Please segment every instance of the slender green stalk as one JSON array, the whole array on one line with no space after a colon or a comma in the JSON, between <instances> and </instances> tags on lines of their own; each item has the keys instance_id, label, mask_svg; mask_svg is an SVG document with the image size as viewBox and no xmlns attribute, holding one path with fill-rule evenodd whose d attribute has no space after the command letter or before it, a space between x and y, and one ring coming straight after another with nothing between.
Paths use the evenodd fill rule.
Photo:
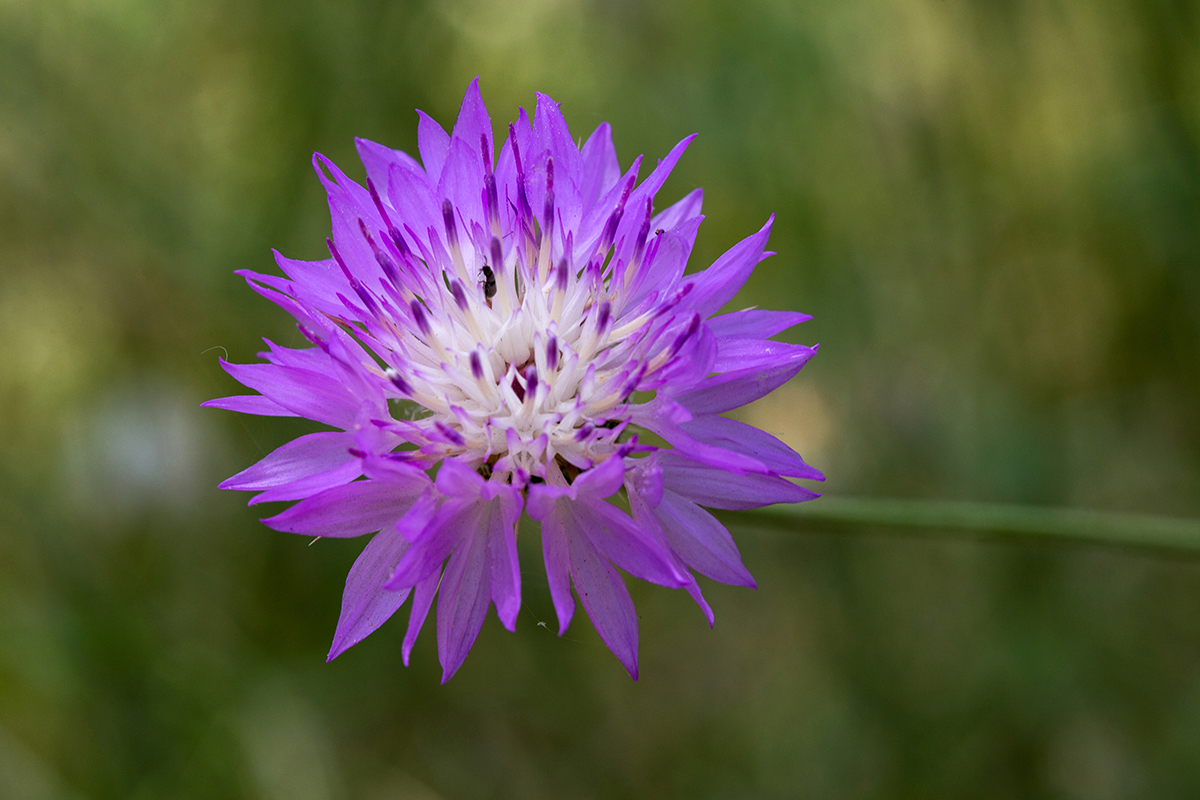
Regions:
<instances>
[{"instance_id":1,"label":"slender green stalk","mask_svg":"<svg viewBox=\"0 0 1200 800\"><path fill-rule=\"evenodd\" d=\"M836 497L826 496L813 502L776 506L748 512L726 512L739 526L794 529L812 523L892 528L916 528L1113 544L1122 546L1200 552L1200 520L1094 511L1078 509L978 503Z\"/></svg>"}]
</instances>

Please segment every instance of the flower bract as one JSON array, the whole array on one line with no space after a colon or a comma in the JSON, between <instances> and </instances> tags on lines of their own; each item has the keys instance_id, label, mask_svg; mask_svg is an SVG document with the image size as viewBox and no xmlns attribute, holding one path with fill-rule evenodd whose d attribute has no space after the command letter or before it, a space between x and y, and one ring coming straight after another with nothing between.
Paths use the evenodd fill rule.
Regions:
<instances>
[{"instance_id":1,"label":"flower bract","mask_svg":"<svg viewBox=\"0 0 1200 800\"><path fill-rule=\"evenodd\" d=\"M789 478L823 479L778 438L722 415L765 395L794 376L817 349L771 339L809 317L797 312L750 309L719 315L763 258L772 220L700 272L684 275L702 217L700 189L657 211L656 194L694 136L682 140L640 181L642 158L621 171L607 123L578 147L554 101L540 94L532 120L522 109L498 146L476 81L471 83L451 134L421 113L416 157L367 141L356 142L368 178L364 188L319 154L313 164L328 194L332 225L328 259L306 263L275 254L282 276L240 271L253 289L291 314L310 346L294 350L268 341L263 363L221 366L254 393L210 401L205 405L258 415L305 417L331 429L298 437L220 485L259 493L250 502L299 501L263 522L274 529L315 537L373 536L348 574L331 660L372 632L411 598L404 663L436 599L436 641L445 681L460 668L492 606L504 627L514 630L522 599L516 530L523 513L540 523L541 548L560 636L572 621L578 597L601 638L636 679L638 619L621 573L689 592L713 623L694 573L723 583L754 586L732 537L708 509L746 509L818 496Z\"/></svg>"}]
</instances>

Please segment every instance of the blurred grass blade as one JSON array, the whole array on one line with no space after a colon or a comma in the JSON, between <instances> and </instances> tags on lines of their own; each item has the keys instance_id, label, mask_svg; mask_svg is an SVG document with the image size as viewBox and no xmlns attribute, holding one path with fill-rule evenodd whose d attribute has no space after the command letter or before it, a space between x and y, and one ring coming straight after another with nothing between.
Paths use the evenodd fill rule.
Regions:
<instances>
[{"instance_id":1,"label":"blurred grass blade","mask_svg":"<svg viewBox=\"0 0 1200 800\"><path fill-rule=\"evenodd\" d=\"M742 526L795 529L797 523L818 522L849 526L915 528L1035 537L1121 545L1130 547L1180 550L1200 552L1200 520L1094 511L1079 509L1014 505L889 499L873 499L826 496L814 502L777 506L749 512L731 512Z\"/></svg>"}]
</instances>

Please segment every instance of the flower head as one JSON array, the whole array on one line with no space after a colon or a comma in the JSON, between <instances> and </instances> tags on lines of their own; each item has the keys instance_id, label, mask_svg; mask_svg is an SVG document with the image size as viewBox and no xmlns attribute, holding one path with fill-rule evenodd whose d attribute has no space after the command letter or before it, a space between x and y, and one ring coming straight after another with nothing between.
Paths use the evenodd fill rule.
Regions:
<instances>
[{"instance_id":1,"label":"flower head","mask_svg":"<svg viewBox=\"0 0 1200 800\"><path fill-rule=\"evenodd\" d=\"M311 263L275 256L287 278L242 271L251 287L289 312L312 347L291 350L268 342L265 363L221 366L257 394L222 398L205 404L246 413L310 418L337 430L300 436L221 486L259 492L250 502L300 501L263 522L278 530L319 537L374 535L349 573L330 659L362 640L412 597L404 661L437 597L437 643L445 681L461 666L492 604L503 626L513 631L521 600L515 530L523 511L539 523L548 580L562 635L576 610L572 585L601 637L636 679L637 617L619 569L644 580L689 591L712 624L713 616L691 571L721 582L754 586L728 531L704 507L738 510L817 497L787 477L823 479L782 441L722 414L763 396L792 377L817 350L769 338L809 317L793 312L752 309L716 316L764 257L771 221L700 273L683 274L700 222L700 189L656 214L654 197L693 137L682 140L639 184L640 157L622 174L606 123L578 148L555 102L540 94L532 121L522 110L498 148L475 80L469 88L451 135L422 113L418 130L420 159L361 139L356 143L368 176L365 189L319 154L313 164L328 193L332 222L329 259Z\"/></svg>"}]
</instances>

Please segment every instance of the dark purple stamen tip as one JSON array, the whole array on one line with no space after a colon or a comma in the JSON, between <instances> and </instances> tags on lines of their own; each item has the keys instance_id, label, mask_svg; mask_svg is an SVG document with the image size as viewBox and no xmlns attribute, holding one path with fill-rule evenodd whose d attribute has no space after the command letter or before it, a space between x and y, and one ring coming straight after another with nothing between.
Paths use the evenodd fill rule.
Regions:
<instances>
[{"instance_id":1,"label":"dark purple stamen tip","mask_svg":"<svg viewBox=\"0 0 1200 800\"><path fill-rule=\"evenodd\" d=\"M473 377L477 380L483 380L484 376L481 358L478 351L476 350L470 353L469 358L470 367Z\"/></svg>"},{"instance_id":2,"label":"dark purple stamen tip","mask_svg":"<svg viewBox=\"0 0 1200 800\"><path fill-rule=\"evenodd\" d=\"M496 237L492 237L490 244L490 249L492 262L491 267L494 273L498 275L502 273L504 268L504 263L502 247L500 240Z\"/></svg>"},{"instance_id":3,"label":"dark purple stamen tip","mask_svg":"<svg viewBox=\"0 0 1200 800\"><path fill-rule=\"evenodd\" d=\"M410 306L415 322L424 335L430 336L431 330L424 307L417 299L411 301Z\"/></svg>"},{"instance_id":4,"label":"dark purple stamen tip","mask_svg":"<svg viewBox=\"0 0 1200 800\"><path fill-rule=\"evenodd\" d=\"M440 421L436 421L435 425L437 429L448 441L456 446L464 446L465 440L461 434Z\"/></svg>"},{"instance_id":5,"label":"dark purple stamen tip","mask_svg":"<svg viewBox=\"0 0 1200 800\"><path fill-rule=\"evenodd\" d=\"M480 133L480 139L481 153L484 167L485 175L492 175L492 162L490 149L486 133Z\"/></svg>"},{"instance_id":6,"label":"dark purple stamen tip","mask_svg":"<svg viewBox=\"0 0 1200 800\"><path fill-rule=\"evenodd\" d=\"M569 278L569 272L567 259L564 255L558 266L556 274L556 290L563 291L567 289Z\"/></svg>"},{"instance_id":7,"label":"dark purple stamen tip","mask_svg":"<svg viewBox=\"0 0 1200 800\"><path fill-rule=\"evenodd\" d=\"M494 175L490 171L485 177L484 199L485 201L485 208L489 223L497 222L499 218L499 209L497 189Z\"/></svg>"},{"instance_id":8,"label":"dark purple stamen tip","mask_svg":"<svg viewBox=\"0 0 1200 800\"><path fill-rule=\"evenodd\" d=\"M535 397L539 381L536 368L531 364L526 370L524 374L526 385L526 396L531 398Z\"/></svg>"},{"instance_id":9,"label":"dark purple stamen tip","mask_svg":"<svg viewBox=\"0 0 1200 800\"><path fill-rule=\"evenodd\" d=\"M611 310L611 305L607 300L600 304L598 311L597 326L597 332L602 332L606 330L610 320Z\"/></svg>"},{"instance_id":10,"label":"dark purple stamen tip","mask_svg":"<svg viewBox=\"0 0 1200 800\"><path fill-rule=\"evenodd\" d=\"M629 263L632 268L636 268L639 265L646 246L646 242L649 234L653 209L653 202L652 198L647 198L644 219L636 239L634 249Z\"/></svg>"},{"instance_id":11,"label":"dark purple stamen tip","mask_svg":"<svg viewBox=\"0 0 1200 800\"><path fill-rule=\"evenodd\" d=\"M411 396L413 392L411 385L398 373L393 373L389 376L389 380L398 391L405 395Z\"/></svg>"},{"instance_id":12,"label":"dark purple stamen tip","mask_svg":"<svg viewBox=\"0 0 1200 800\"><path fill-rule=\"evenodd\" d=\"M377 262L389 280L398 288L401 284L401 276L393 261L379 248L362 218L358 218L359 227L364 238L367 242Z\"/></svg>"},{"instance_id":13,"label":"dark purple stamen tip","mask_svg":"<svg viewBox=\"0 0 1200 800\"><path fill-rule=\"evenodd\" d=\"M452 279L449 288L455 302L460 310L465 311L468 309L468 301L465 292L461 283L458 279Z\"/></svg>"},{"instance_id":14,"label":"dark purple stamen tip","mask_svg":"<svg viewBox=\"0 0 1200 800\"><path fill-rule=\"evenodd\" d=\"M547 341L546 352L546 357L548 369L556 372L558 364L558 344L555 336L551 335Z\"/></svg>"},{"instance_id":15,"label":"dark purple stamen tip","mask_svg":"<svg viewBox=\"0 0 1200 800\"><path fill-rule=\"evenodd\" d=\"M374 185L369 177L367 180L367 188L374 204L379 214L389 231L394 227L385 209Z\"/></svg>"},{"instance_id":16,"label":"dark purple stamen tip","mask_svg":"<svg viewBox=\"0 0 1200 800\"><path fill-rule=\"evenodd\" d=\"M686 341L694 335L698 329L701 321L699 314L694 314L687 329L678 336L672 345L669 352L671 357L678 353Z\"/></svg>"},{"instance_id":17,"label":"dark purple stamen tip","mask_svg":"<svg viewBox=\"0 0 1200 800\"><path fill-rule=\"evenodd\" d=\"M574 437L576 441L581 443L587 440L592 434L595 428L590 424L585 424L580 428L578 429Z\"/></svg>"},{"instance_id":18,"label":"dark purple stamen tip","mask_svg":"<svg viewBox=\"0 0 1200 800\"><path fill-rule=\"evenodd\" d=\"M453 246L457 246L457 234L454 216L454 207L450 200L447 199L443 201L442 210L444 224L449 242Z\"/></svg>"},{"instance_id":19,"label":"dark purple stamen tip","mask_svg":"<svg viewBox=\"0 0 1200 800\"><path fill-rule=\"evenodd\" d=\"M523 167L520 155L519 147L515 131L515 124L510 122L508 126L509 132L509 141L512 148L516 170L519 176L523 174Z\"/></svg>"}]
</instances>

